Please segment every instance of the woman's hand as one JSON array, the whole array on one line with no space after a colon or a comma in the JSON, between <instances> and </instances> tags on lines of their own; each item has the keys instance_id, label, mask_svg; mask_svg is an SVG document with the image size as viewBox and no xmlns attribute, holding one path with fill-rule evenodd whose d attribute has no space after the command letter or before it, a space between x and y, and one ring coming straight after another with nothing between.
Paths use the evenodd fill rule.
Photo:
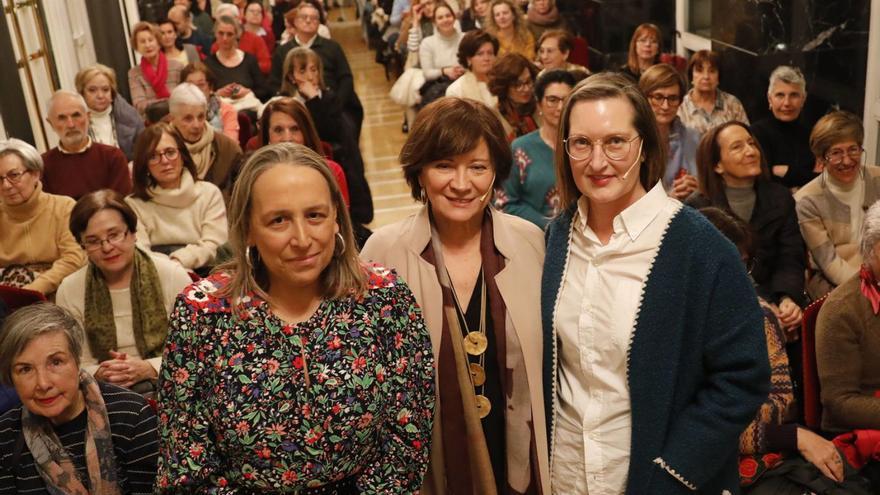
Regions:
<instances>
[{"instance_id":1,"label":"woman's hand","mask_svg":"<svg viewBox=\"0 0 880 495\"><path fill-rule=\"evenodd\" d=\"M457 79L466 72L464 68L460 66L448 66L450 67L445 67L441 69L441 74L446 77L453 81Z\"/></svg>"},{"instance_id":2,"label":"woman's hand","mask_svg":"<svg viewBox=\"0 0 880 495\"><path fill-rule=\"evenodd\" d=\"M226 98L231 98L234 88L238 85L235 83L230 83L216 90L215 93L218 96Z\"/></svg>"},{"instance_id":3,"label":"woman's hand","mask_svg":"<svg viewBox=\"0 0 880 495\"><path fill-rule=\"evenodd\" d=\"M684 200L696 190L698 186L697 178L689 174L686 174L674 179L670 195L671 196L679 200Z\"/></svg>"},{"instance_id":4,"label":"woman's hand","mask_svg":"<svg viewBox=\"0 0 880 495\"><path fill-rule=\"evenodd\" d=\"M778 317L782 326L788 328L800 325L802 317L802 312L800 307L788 296L784 296L780 301L778 308Z\"/></svg>"},{"instance_id":5,"label":"woman's hand","mask_svg":"<svg viewBox=\"0 0 880 495\"><path fill-rule=\"evenodd\" d=\"M128 357L126 353L121 353L110 350L111 359L101 362L94 376L96 379L112 383L124 387L128 388L141 381L158 377L157 372L148 361L141 359Z\"/></svg>"},{"instance_id":6,"label":"woman's hand","mask_svg":"<svg viewBox=\"0 0 880 495\"><path fill-rule=\"evenodd\" d=\"M296 81L297 91L302 95L304 99L309 100L319 95L319 89L316 84L310 81L306 80L302 80L300 81Z\"/></svg>"},{"instance_id":7,"label":"woman's hand","mask_svg":"<svg viewBox=\"0 0 880 495\"><path fill-rule=\"evenodd\" d=\"M831 441L829 441L807 429L799 427L797 429L797 438L798 450L804 458L815 466L827 477L839 482L843 480L844 476L844 460Z\"/></svg>"}]
</instances>

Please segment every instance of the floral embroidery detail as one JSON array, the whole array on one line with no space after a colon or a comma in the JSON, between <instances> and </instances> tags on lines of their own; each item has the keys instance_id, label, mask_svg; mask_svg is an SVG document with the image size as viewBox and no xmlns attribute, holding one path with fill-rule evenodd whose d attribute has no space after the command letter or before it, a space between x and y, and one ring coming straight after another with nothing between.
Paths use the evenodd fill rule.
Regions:
<instances>
[{"instance_id":1,"label":"floral embroidery detail","mask_svg":"<svg viewBox=\"0 0 880 495\"><path fill-rule=\"evenodd\" d=\"M218 273L189 286L178 299L171 321L159 382L160 456L157 492L219 488L251 492L299 490L357 476L358 490L367 493L409 493L418 491L427 465L431 433L434 396L433 357L429 334L413 294L392 271L377 265L368 267L368 289L361 295L323 302L309 320L296 325L287 325L271 313L267 304L253 294L241 299L245 312L233 315L233 301L217 294L230 278Z\"/></svg>"},{"instance_id":2,"label":"floral embroidery detail","mask_svg":"<svg viewBox=\"0 0 880 495\"><path fill-rule=\"evenodd\" d=\"M548 190L544 200L545 204L547 207L548 211L551 211L553 216L555 216L559 214L561 210L560 204L560 200L558 187L555 185Z\"/></svg>"},{"instance_id":3,"label":"floral embroidery detail","mask_svg":"<svg viewBox=\"0 0 880 495\"><path fill-rule=\"evenodd\" d=\"M514 150L514 162L517 166L520 184L523 185L525 184L527 177L526 168L533 162L529 156L523 148L518 148Z\"/></svg>"}]
</instances>

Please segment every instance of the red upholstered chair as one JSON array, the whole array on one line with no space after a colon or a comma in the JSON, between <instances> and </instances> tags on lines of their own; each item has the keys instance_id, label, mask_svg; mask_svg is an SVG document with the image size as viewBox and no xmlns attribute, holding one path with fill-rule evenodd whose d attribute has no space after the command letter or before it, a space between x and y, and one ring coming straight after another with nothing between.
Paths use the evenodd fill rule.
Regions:
<instances>
[{"instance_id":1,"label":"red upholstered chair","mask_svg":"<svg viewBox=\"0 0 880 495\"><path fill-rule=\"evenodd\" d=\"M581 36L577 36L572 39L572 49L569 58L569 62L589 68L589 49L587 40Z\"/></svg>"},{"instance_id":2,"label":"red upholstered chair","mask_svg":"<svg viewBox=\"0 0 880 495\"><path fill-rule=\"evenodd\" d=\"M31 304L46 301L45 296L40 292L4 285L0 285L0 297L12 311Z\"/></svg>"},{"instance_id":3,"label":"red upholstered chair","mask_svg":"<svg viewBox=\"0 0 880 495\"><path fill-rule=\"evenodd\" d=\"M821 421L822 409L820 393L820 385L816 363L815 332L817 317L822 306L828 295L826 295L808 305L803 313L802 322L802 332L801 339L803 366L803 397L804 421L805 425L815 431L821 430Z\"/></svg>"},{"instance_id":4,"label":"red upholstered chair","mask_svg":"<svg viewBox=\"0 0 880 495\"><path fill-rule=\"evenodd\" d=\"M237 117L239 128L239 144L244 150L248 142L251 138L253 134L252 129L252 122L249 116L243 112L238 112Z\"/></svg>"}]
</instances>

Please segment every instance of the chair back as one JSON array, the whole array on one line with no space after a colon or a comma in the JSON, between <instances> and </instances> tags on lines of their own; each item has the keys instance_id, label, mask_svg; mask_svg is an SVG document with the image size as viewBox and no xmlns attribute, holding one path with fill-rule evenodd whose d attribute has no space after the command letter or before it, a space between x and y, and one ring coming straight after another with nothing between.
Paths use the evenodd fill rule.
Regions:
<instances>
[{"instance_id":1,"label":"chair back","mask_svg":"<svg viewBox=\"0 0 880 495\"><path fill-rule=\"evenodd\" d=\"M572 39L572 49L569 58L569 62L589 68L589 46L587 40L581 36L577 36Z\"/></svg>"},{"instance_id":2,"label":"chair back","mask_svg":"<svg viewBox=\"0 0 880 495\"><path fill-rule=\"evenodd\" d=\"M10 286L4 285L0 285L0 297L8 307L11 312L28 305L46 301L46 297L41 293L36 291Z\"/></svg>"},{"instance_id":3,"label":"chair back","mask_svg":"<svg viewBox=\"0 0 880 495\"><path fill-rule=\"evenodd\" d=\"M816 300L806 307L803 313L801 343L802 348L803 392L803 399L804 421L806 426L815 431L819 431L821 427L822 406L821 402L819 377L816 362L815 331L818 314L828 294Z\"/></svg>"}]
</instances>

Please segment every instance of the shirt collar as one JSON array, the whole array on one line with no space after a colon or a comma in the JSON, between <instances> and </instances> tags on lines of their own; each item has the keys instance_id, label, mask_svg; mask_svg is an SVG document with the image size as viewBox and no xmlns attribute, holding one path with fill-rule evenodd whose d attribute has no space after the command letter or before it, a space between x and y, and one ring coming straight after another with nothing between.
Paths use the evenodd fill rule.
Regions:
<instances>
[{"instance_id":1,"label":"shirt collar","mask_svg":"<svg viewBox=\"0 0 880 495\"><path fill-rule=\"evenodd\" d=\"M315 41L318 37L317 32L307 43L302 41L298 36L299 35L294 35L294 38L298 46L304 47L307 48L311 48Z\"/></svg>"},{"instance_id":2,"label":"shirt collar","mask_svg":"<svg viewBox=\"0 0 880 495\"><path fill-rule=\"evenodd\" d=\"M656 185L649 190L647 194L625 209L613 219L613 233L617 235L625 232L629 237L631 241L635 241L650 224L664 207L668 199L667 195L660 180ZM577 202L577 217L574 221L577 229L583 232L587 232L588 204L587 197L582 195Z\"/></svg>"},{"instance_id":3,"label":"shirt collar","mask_svg":"<svg viewBox=\"0 0 880 495\"><path fill-rule=\"evenodd\" d=\"M91 137L87 136L87 141L86 145L82 148L78 150L72 151L65 150L59 142L57 147L60 152L64 154L72 155L84 153L86 151L91 147L92 141Z\"/></svg>"}]
</instances>

